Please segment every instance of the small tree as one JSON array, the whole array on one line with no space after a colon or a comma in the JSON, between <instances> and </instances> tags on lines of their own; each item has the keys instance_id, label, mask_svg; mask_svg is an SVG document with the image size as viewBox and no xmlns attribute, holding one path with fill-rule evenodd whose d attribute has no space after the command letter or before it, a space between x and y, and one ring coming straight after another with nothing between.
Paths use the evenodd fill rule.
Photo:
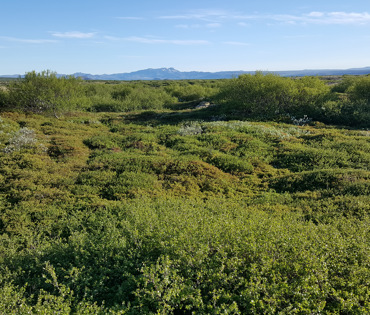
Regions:
<instances>
[{"instance_id":1,"label":"small tree","mask_svg":"<svg viewBox=\"0 0 370 315\"><path fill-rule=\"evenodd\" d=\"M80 84L80 79L71 76L58 78L55 72L48 71L37 73L34 71L26 73L25 77L14 82L9 85L9 101L11 105L22 110L37 113L52 113L58 118L59 113L76 107L87 101Z\"/></svg>"}]
</instances>

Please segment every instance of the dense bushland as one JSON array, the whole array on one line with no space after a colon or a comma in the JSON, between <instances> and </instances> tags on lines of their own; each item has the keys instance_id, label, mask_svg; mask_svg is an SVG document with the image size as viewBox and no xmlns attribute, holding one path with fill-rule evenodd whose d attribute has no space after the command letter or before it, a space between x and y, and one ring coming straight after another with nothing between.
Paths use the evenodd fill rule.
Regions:
<instances>
[{"instance_id":1,"label":"dense bushland","mask_svg":"<svg viewBox=\"0 0 370 315\"><path fill-rule=\"evenodd\" d=\"M157 109L172 108L180 103L188 104L192 102L199 103L201 100L210 98L217 93L220 82L199 80L195 83L191 81L152 81L144 82L126 82L115 84L110 83L106 84L100 83L89 83L85 86L87 94L92 101L92 105L89 111L102 112L117 112L148 109Z\"/></svg>"},{"instance_id":2,"label":"dense bushland","mask_svg":"<svg viewBox=\"0 0 370 315\"><path fill-rule=\"evenodd\" d=\"M369 192L370 137L368 131L328 128L278 123L265 123L241 121L189 121L185 112L183 122L167 124L165 114L69 113L60 118L13 112L2 112L0 126L0 269L0 310L6 314L31 313L93 314L116 313L138 314L147 313L224 313L247 314L306 313L366 313L370 311Z\"/></svg>"},{"instance_id":3,"label":"dense bushland","mask_svg":"<svg viewBox=\"0 0 370 315\"><path fill-rule=\"evenodd\" d=\"M1 91L3 104L0 123L0 313L9 314L227 314L365 314L370 312L370 169L370 139L368 130L333 126L298 118L304 115L349 125L366 124L361 115L368 110L367 88L368 78L345 78L331 90L316 78L289 79L259 74L233 80L239 87L227 98L225 92L232 89L231 81L171 82L128 82L112 83L73 81L85 103L77 112L61 107L65 115L54 117L53 109L44 112L9 110L9 95L18 91L9 86ZM219 100L218 106L202 109L193 108L200 99ZM144 98L159 92L157 106ZM324 113L328 105L333 103L331 116ZM101 110L103 105L115 112L91 112ZM230 120L238 115L244 120ZM267 89L272 93L263 98Z\"/></svg>"},{"instance_id":4,"label":"dense bushland","mask_svg":"<svg viewBox=\"0 0 370 315\"><path fill-rule=\"evenodd\" d=\"M70 77L57 77L55 73L48 71L39 73L31 72L26 74L25 78L10 82L8 86L2 86L0 90L0 108L19 109L39 113L50 112L56 115L69 110L78 110L94 112L126 112L140 110L191 109L204 100L219 104L206 117L212 115L218 119L234 119L271 120L304 124L314 121L326 123L360 127L368 127L370 119L370 76L359 77L349 76L338 78L331 86L327 85L325 78L315 77L290 78L258 72L254 75L248 74L228 80L149 81L131 82L100 81L96 82L83 81Z\"/></svg>"},{"instance_id":5,"label":"dense bushland","mask_svg":"<svg viewBox=\"0 0 370 315\"><path fill-rule=\"evenodd\" d=\"M93 104L90 108L90 111L105 112L117 112L146 109L161 109L177 102L177 99L166 93L162 88L147 86L143 84L137 84L124 83L120 84L109 84L105 85L101 84L93 84L86 87L87 94L90 98Z\"/></svg>"},{"instance_id":6,"label":"dense bushland","mask_svg":"<svg viewBox=\"0 0 370 315\"><path fill-rule=\"evenodd\" d=\"M33 71L25 74L25 78L10 82L7 93L3 91L0 103L3 107L12 108L17 108L21 110L36 113L53 113L56 117L61 112L79 109L83 109L87 107L89 103L81 86L80 80L74 77L57 77L56 73L48 71L37 73Z\"/></svg>"},{"instance_id":7,"label":"dense bushland","mask_svg":"<svg viewBox=\"0 0 370 315\"><path fill-rule=\"evenodd\" d=\"M355 126L369 126L370 116L370 100L369 96L370 86L370 77L346 77L338 84L329 87L319 77L285 78L270 74L258 73L254 75L246 74L225 82L217 99L219 103L224 105L225 111L232 113L235 117L240 116L265 120L279 118L285 121L306 116L317 121Z\"/></svg>"},{"instance_id":8,"label":"dense bushland","mask_svg":"<svg viewBox=\"0 0 370 315\"><path fill-rule=\"evenodd\" d=\"M323 102L329 97L329 87L317 77L306 77L297 79L285 78L270 74L258 73L254 75L247 74L240 76L227 82L222 90L221 99L227 105L245 112L245 115L265 117L271 118L277 114L312 114L317 110L316 106L322 106Z\"/></svg>"}]
</instances>

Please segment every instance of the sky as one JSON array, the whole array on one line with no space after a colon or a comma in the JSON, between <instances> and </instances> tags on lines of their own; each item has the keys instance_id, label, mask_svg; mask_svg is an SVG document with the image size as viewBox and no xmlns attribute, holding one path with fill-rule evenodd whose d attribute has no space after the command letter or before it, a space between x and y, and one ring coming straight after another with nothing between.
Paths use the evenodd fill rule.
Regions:
<instances>
[{"instance_id":1,"label":"sky","mask_svg":"<svg viewBox=\"0 0 370 315\"><path fill-rule=\"evenodd\" d=\"M50 70L62 74L81 72L95 74L107 74L129 72L149 68L172 67L181 71L229 71L244 70L248 71L261 70L344 69L370 66L370 0L237 0L128 0L0 0L0 74L23 74L30 71Z\"/></svg>"}]
</instances>

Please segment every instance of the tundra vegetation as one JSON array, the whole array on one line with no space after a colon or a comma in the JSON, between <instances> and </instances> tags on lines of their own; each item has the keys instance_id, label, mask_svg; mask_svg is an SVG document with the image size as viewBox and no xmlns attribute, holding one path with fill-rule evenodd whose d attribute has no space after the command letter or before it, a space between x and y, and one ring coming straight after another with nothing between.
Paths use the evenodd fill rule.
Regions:
<instances>
[{"instance_id":1,"label":"tundra vegetation","mask_svg":"<svg viewBox=\"0 0 370 315\"><path fill-rule=\"evenodd\" d=\"M370 167L370 77L339 77L332 86L317 77L285 78L270 74L245 75L229 80L108 82L82 81L71 77L59 78L52 72L31 73L24 79L1 84L0 97L0 313L7 314L357 314L370 313ZM195 109L200 100L210 101L211 107Z\"/></svg>"}]
</instances>

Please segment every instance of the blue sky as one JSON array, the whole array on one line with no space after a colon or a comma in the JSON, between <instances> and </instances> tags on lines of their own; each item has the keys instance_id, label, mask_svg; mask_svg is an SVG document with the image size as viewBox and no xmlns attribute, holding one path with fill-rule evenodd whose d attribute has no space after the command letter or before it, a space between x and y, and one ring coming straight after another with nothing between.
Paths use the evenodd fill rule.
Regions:
<instances>
[{"instance_id":1,"label":"blue sky","mask_svg":"<svg viewBox=\"0 0 370 315\"><path fill-rule=\"evenodd\" d=\"M40 71L48 69L61 73L85 72L95 74L128 72L148 68L173 67L182 71L264 70L291 70L328 68L333 69L370 66L370 0L312 0L308 1L292 0L222 0L170 0L103 0L3 0L0 7L0 74L21 74L33 70Z\"/></svg>"}]
</instances>

